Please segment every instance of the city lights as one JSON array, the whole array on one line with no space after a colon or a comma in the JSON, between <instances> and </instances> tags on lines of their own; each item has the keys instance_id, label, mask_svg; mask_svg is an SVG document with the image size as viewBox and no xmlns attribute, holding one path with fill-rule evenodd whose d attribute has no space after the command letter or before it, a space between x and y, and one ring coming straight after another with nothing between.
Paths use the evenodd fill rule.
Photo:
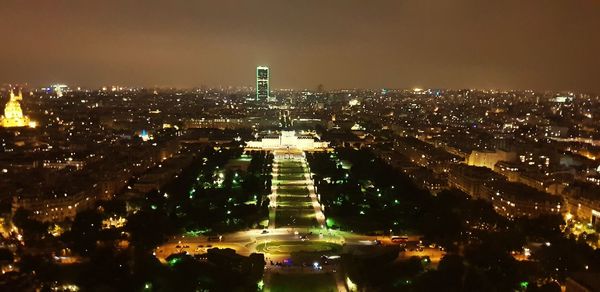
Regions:
<instances>
[{"instance_id":1,"label":"city lights","mask_svg":"<svg viewBox=\"0 0 600 292\"><path fill-rule=\"evenodd\" d=\"M3 1L5 16L0 32L5 38L0 55L0 291L581 291L600 291L600 85L598 81L600 8L597 1L368 1L169 1L105 1Z\"/></svg>"}]
</instances>

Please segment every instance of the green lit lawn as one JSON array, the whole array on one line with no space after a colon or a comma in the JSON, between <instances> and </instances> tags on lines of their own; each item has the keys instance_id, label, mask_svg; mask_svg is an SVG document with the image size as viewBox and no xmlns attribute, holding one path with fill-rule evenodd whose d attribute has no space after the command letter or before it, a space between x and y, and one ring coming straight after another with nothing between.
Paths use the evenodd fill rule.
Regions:
<instances>
[{"instance_id":1,"label":"green lit lawn","mask_svg":"<svg viewBox=\"0 0 600 292\"><path fill-rule=\"evenodd\" d=\"M281 187L277 190L278 194L285 195L305 196L309 195L310 193L306 187Z\"/></svg>"},{"instance_id":2,"label":"green lit lawn","mask_svg":"<svg viewBox=\"0 0 600 292\"><path fill-rule=\"evenodd\" d=\"M288 200L282 201L281 200L277 202L279 208L280 207L285 207L304 208L308 208L313 209L312 204L310 201L295 201L293 202Z\"/></svg>"},{"instance_id":3,"label":"green lit lawn","mask_svg":"<svg viewBox=\"0 0 600 292\"><path fill-rule=\"evenodd\" d=\"M311 201L309 197L303 196L293 196L279 195L277 198L277 202L280 203L302 203L306 202L310 203Z\"/></svg>"},{"instance_id":4,"label":"green lit lawn","mask_svg":"<svg viewBox=\"0 0 600 292\"><path fill-rule=\"evenodd\" d=\"M318 225L315 216L314 209L310 208L302 208L284 207L277 209L275 222L277 227L314 227Z\"/></svg>"},{"instance_id":5,"label":"green lit lawn","mask_svg":"<svg viewBox=\"0 0 600 292\"><path fill-rule=\"evenodd\" d=\"M280 181L291 180L305 180L306 178L304 174L303 173L299 174L280 174L275 178Z\"/></svg>"},{"instance_id":6,"label":"green lit lawn","mask_svg":"<svg viewBox=\"0 0 600 292\"><path fill-rule=\"evenodd\" d=\"M258 244L256 248L258 252L263 252L273 254L287 254L299 252L336 252L341 250L343 248L339 244L321 241L276 241L272 242L262 243Z\"/></svg>"},{"instance_id":7,"label":"green lit lawn","mask_svg":"<svg viewBox=\"0 0 600 292\"><path fill-rule=\"evenodd\" d=\"M309 196L310 193L304 181L306 179L305 175L306 169L303 168L301 162L297 161L282 161L277 165L278 169L278 174L273 181L273 186L278 186L277 191L278 196L277 201L278 206L275 212L275 225L278 227L310 227L317 226L314 209L312 207L312 202Z\"/></svg>"},{"instance_id":8,"label":"green lit lawn","mask_svg":"<svg viewBox=\"0 0 600 292\"><path fill-rule=\"evenodd\" d=\"M305 171L305 169L300 166L296 167L280 167L282 166L278 167L278 172L281 174L297 174L304 173Z\"/></svg>"}]
</instances>

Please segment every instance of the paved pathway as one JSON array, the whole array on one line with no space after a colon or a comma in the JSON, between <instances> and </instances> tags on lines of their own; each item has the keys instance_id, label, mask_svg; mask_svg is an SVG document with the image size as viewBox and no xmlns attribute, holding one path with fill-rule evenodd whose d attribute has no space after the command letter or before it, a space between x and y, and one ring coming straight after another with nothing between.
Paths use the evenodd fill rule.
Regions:
<instances>
[{"instance_id":1,"label":"paved pathway","mask_svg":"<svg viewBox=\"0 0 600 292\"><path fill-rule=\"evenodd\" d=\"M323 227L325 224L325 218L317 195L314 190L314 184L310 176L308 165L304 153L293 153L285 151L277 151L274 153L272 191L270 197L269 228L273 229L277 227L307 228L318 227ZM308 210L312 208L312 212Z\"/></svg>"}]
</instances>

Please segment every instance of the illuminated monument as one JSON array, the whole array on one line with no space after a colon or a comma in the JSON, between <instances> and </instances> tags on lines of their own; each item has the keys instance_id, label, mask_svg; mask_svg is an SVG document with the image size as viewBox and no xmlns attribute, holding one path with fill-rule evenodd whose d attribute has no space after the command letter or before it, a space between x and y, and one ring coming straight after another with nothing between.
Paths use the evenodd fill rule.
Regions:
<instances>
[{"instance_id":1,"label":"illuminated monument","mask_svg":"<svg viewBox=\"0 0 600 292\"><path fill-rule=\"evenodd\" d=\"M251 150L287 150L318 151L327 151L329 148L329 142L315 141L313 135L305 133L298 134L294 131L281 131L280 133L276 133L264 136L258 141L246 141L246 149Z\"/></svg>"},{"instance_id":2,"label":"illuminated monument","mask_svg":"<svg viewBox=\"0 0 600 292\"><path fill-rule=\"evenodd\" d=\"M259 66L256 70L256 101L267 101L269 97L270 93L270 86L269 82L270 76L270 72L269 67Z\"/></svg>"},{"instance_id":3,"label":"illuminated monument","mask_svg":"<svg viewBox=\"0 0 600 292\"><path fill-rule=\"evenodd\" d=\"M10 94L10 98L5 107L3 116L0 116L0 126L7 128L22 127L27 127L25 126L33 127L37 126L35 122L30 120L27 116L23 115L23 113L19 101L23 100L22 94L19 90L19 95L15 95L11 89Z\"/></svg>"}]
</instances>

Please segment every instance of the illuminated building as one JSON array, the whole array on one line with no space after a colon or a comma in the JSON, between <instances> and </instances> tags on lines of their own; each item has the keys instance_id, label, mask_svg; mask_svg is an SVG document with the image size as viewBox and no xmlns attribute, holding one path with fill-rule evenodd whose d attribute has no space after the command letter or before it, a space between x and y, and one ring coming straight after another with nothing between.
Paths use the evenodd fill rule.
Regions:
<instances>
[{"instance_id":1,"label":"illuminated building","mask_svg":"<svg viewBox=\"0 0 600 292\"><path fill-rule=\"evenodd\" d=\"M269 67L259 66L256 70L256 93L257 97L256 98L257 101L265 101L269 98L270 92L270 71Z\"/></svg>"},{"instance_id":2,"label":"illuminated building","mask_svg":"<svg viewBox=\"0 0 600 292\"><path fill-rule=\"evenodd\" d=\"M143 141L147 141L152 139L152 138L148 133L146 130L142 130L140 134L140 138L141 137Z\"/></svg>"},{"instance_id":3,"label":"illuminated building","mask_svg":"<svg viewBox=\"0 0 600 292\"><path fill-rule=\"evenodd\" d=\"M501 150L487 151L481 151L473 150L466 160L467 164L471 166L486 167L493 170L496 164L501 161L506 161L510 162L512 161L516 161L516 153Z\"/></svg>"},{"instance_id":4,"label":"illuminated building","mask_svg":"<svg viewBox=\"0 0 600 292\"><path fill-rule=\"evenodd\" d=\"M523 184L504 181L494 181L484 183L483 189L491 200L492 205L497 213L509 218L524 217L536 217L545 214L559 214L565 210L562 198L559 196L554 196L542 191L537 190Z\"/></svg>"},{"instance_id":5,"label":"illuminated building","mask_svg":"<svg viewBox=\"0 0 600 292\"><path fill-rule=\"evenodd\" d=\"M59 222L68 219L74 219L78 211L89 209L96 201L96 197L93 195L89 196L84 191L76 193L75 195L69 195L50 197L46 198L38 196L14 196L12 204L12 213L14 214L19 209L25 209L31 211L30 218L44 222Z\"/></svg>"},{"instance_id":6,"label":"illuminated building","mask_svg":"<svg viewBox=\"0 0 600 292\"><path fill-rule=\"evenodd\" d=\"M186 121L184 125L186 129L210 128L219 129L230 129L247 128L251 128L253 124L250 120L246 119L207 119L201 118L203 119L191 119Z\"/></svg>"},{"instance_id":7,"label":"illuminated building","mask_svg":"<svg viewBox=\"0 0 600 292\"><path fill-rule=\"evenodd\" d=\"M6 128L23 127L27 126L31 127L35 127L36 123L30 120L27 116L23 115L23 113L19 101L22 100L22 94L20 91L16 96L12 90L10 92L10 98L5 107L4 111L4 115L0 117L0 125Z\"/></svg>"},{"instance_id":8,"label":"illuminated building","mask_svg":"<svg viewBox=\"0 0 600 292\"><path fill-rule=\"evenodd\" d=\"M590 224L593 226L600 224L600 187L592 183L580 181L572 182L567 188L564 189L563 194L567 203L567 209L569 213L580 221Z\"/></svg>"},{"instance_id":9,"label":"illuminated building","mask_svg":"<svg viewBox=\"0 0 600 292\"><path fill-rule=\"evenodd\" d=\"M64 95L64 91L67 90L68 90L68 86L63 84L54 84L56 85L52 85L52 89L53 89L57 97L60 98Z\"/></svg>"},{"instance_id":10,"label":"illuminated building","mask_svg":"<svg viewBox=\"0 0 600 292\"><path fill-rule=\"evenodd\" d=\"M561 197L552 195L520 183L510 182L500 175L485 167L478 167L462 164L451 167L448 176L448 183L450 187L454 187L460 189L474 198L486 200L491 203L497 213L509 218L524 217L534 217L543 214L556 214L561 212L565 209Z\"/></svg>"},{"instance_id":11,"label":"illuminated building","mask_svg":"<svg viewBox=\"0 0 600 292\"><path fill-rule=\"evenodd\" d=\"M246 144L246 148L250 150L257 149L265 150L286 149L297 149L305 151L312 151L327 150L329 146L329 142L316 141L311 135L296 135L295 131L282 131L281 133L267 136L262 138L260 141L248 141Z\"/></svg>"}]
</instances>

